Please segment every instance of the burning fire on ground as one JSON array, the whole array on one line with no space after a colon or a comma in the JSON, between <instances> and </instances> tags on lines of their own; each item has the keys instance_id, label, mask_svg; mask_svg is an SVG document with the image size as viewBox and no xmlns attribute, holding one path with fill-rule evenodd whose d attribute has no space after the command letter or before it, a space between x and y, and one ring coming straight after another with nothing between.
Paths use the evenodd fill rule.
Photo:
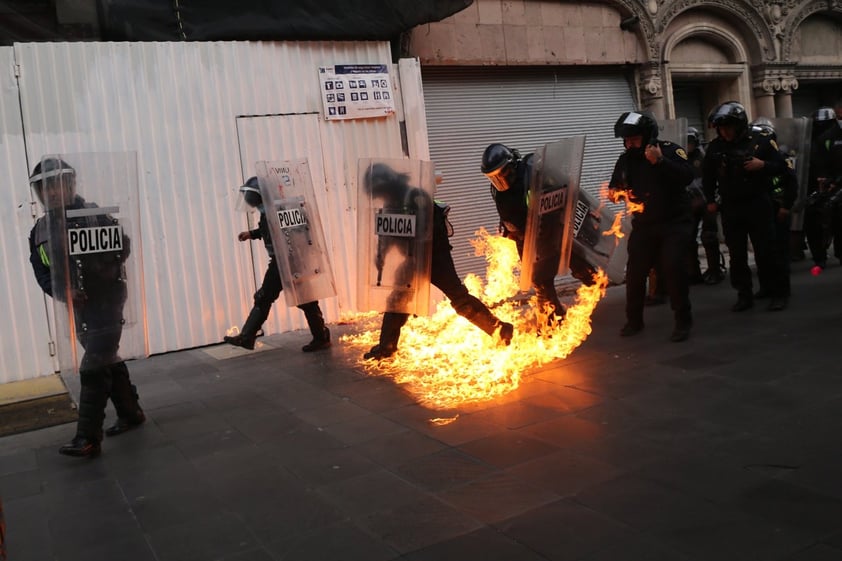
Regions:
<instances>
[{"instance_id":1,"label":"burning fire on ground","mask_svg":"<svg viewBox=\"0 0 842 561\"><path fill-rule=\"evenodd\" d=\"M486 284L476 275L469 275L464 281L470 292L485 302L497 317L514 325L515 333L510 346L503 345L497 335L491 337L457 314L446 299L438 304L437 309L431 317L411 317L402 330L398 351L394 356L382 361L367 361L362 359L362 354L379 342L381 314L367 314L357 321L363 332L344 336L340 339L360 355L358 364L369 374L389 377L415 395L423 405L437 409L449 409L469 403L486 401L513 391L519 386L522 372L569 356L591 333L591 315L599 300L604 296L608 281L603 271L598 272L593 286L580 286L564 320L560 324L548 319L548 311L540 309L535 295L527 302L517 301L519 260L514 242L500 236L491 236L483 229L473 243L478 255L485 255L488 266Z\"/></svg>"}]
</instances>

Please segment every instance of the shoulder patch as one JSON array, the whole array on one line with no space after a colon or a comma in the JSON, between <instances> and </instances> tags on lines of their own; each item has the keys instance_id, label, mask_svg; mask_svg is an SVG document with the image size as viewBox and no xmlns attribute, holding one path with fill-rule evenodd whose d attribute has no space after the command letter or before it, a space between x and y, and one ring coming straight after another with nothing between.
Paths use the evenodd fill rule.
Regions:
<instances>
[{"instance_id":1,"label":"shoulder patch","mask_svg":"<svg viewBox=\"0 0 842 561\"><path fill-rule=\"evenodd\" d=\"M770 143L775 150L779 150L778 145L775 140L771 139L770 138Z\"/></svg>"},{"instance_id":2,"label":"shoulder patch","mask_svg":"<svg viewBox=\"0 0 842 561\"><path fill-rule=\"evenodd\" d=\"M687 160L688 158L686 153L684 149L680 147L676 149L676 154L682 158L682 159Z\"/></svg>"}]
</instances>

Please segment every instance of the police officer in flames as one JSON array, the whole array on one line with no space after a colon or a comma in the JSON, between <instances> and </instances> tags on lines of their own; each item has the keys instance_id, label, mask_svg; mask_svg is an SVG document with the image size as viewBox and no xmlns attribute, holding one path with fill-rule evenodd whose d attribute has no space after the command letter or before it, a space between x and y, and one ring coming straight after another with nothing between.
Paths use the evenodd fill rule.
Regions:
<instances>
[{"instance_id":1,"label":"police officer in flames","mask_svg":"<svg viewBox=\"0 0 842 561\"><path fill-rule=\"evenodd\" d=\"M653 116L639 112L626 112L621 115L614 127L615 136L623 139L625 151L617 160L609 185L609 198L616 203L624 190L629 200L643 204L643 210L633 213L632 228L628 241L628 257L626 275L626 323L620 331L620 336L633 336L644 328L643 314L646 292L646 282L650 270L656 267L666 286L674 316L674 329L670 337L672 342L681 342L689 337L692 321L686 260L687 250L692 238L692 216L690 200L686 187L693 180L693 172L684 150L677 144L657 139L658 125Z\"/></svg>"},{"instance_id":2,"label":"police officer in flames","mask_svg":"<svg viewBox=\"0 0 842 561\"><path fill-rule=\"evenodd\" d=\"M83 216L64 219L64 211L98 207L76 194L76 171L65 161L58 159L46 159L35 166L29 179L31 187L46 211L38 220L29 235L30 261L38 284L47 295L72 307L79 342L85 351L79 366L81 386L76 434L72 441L59 449L60 454L79 457L94 457L100 454L106 405L110 397L118 416L116 423L105 431L106 436L115 436L141 425L146 418L139 404L136 387L132 384L126 364L118 355L123 323L122 315L128 292L122 274L123 264L130 254L130 239L124 233L121 240L90 239L85 242L90 245L111 245L116 250L87 253L74 260L69 271L57 270L66 266L63 258L54 262L56 256L67 255L68 247L58 248L55 244L67 245L67 230L112 225L107 215ZM71 288L53 285L52 278L69 278Z\"/></svg>"},{"instance_id":3,"label":"police officer in flames","mask_svg":"<svg viewBox=\"0 0 842 561\"><path fill-rule=\"evenodd\" d=\"M254 295L254 304L240 332L236 335L223 337L224 342L250 350L254 349L256 339L271 310L271 306L278 298L283 289L272 241L270 229L260 191L258 177L250 177L239 189L245 203L250 207L258 210L260 214L258 228L238 233L238 241L262 240L270 259L261 286ZM330 331L326 326L322 312L317 300L296 306L304 312L313 340L302 347L302 352L313 352L326 349L331 346Z\"/></svg>"},{"instance_id":4,"label":"police officer in flames","mask_svg":"<svg viewBox=\"0 0 842 561\"><path fill-rule=\"evenodd\" d=\"M421 189L410 185L406 174L399 173L384 163L376 163L366 172L362 187L375 198L385 201L385 207L404 210L409 213L416 213L426 205L433 204L431 283L442 291L450 301L454 310L490 336L499 331L499 338L508 346L513 338L514 326L496 317L481 300L469 293L467 288L458 276L451 254L452 247L448 239L451 230L447 219L448 206L442 203L431 201L426 193ZM385 312L382 320L379 343L364 354L364 358L379 360L390 357L397 351L401 329L410 316L404 313ZM383 266L382 258L392 249L401 252L405 252L397 239L381 236L380 243L390 243L384 240L393 240L394 248L379 246L376 265L379 271ZM412 255L404 255L405 262L395 276L409 275L415 266ZM396 301L390 295L390 305L398 305ZM415 235L424 235L419 231Z\"/></svg>"},{"instance_id":5,"label":"police officer in flames","mask_svg":"<svg viewBox=\"0 0 842 561\"><path fill-rule=\"evenodd\" d=\"M486 147L482 157L481 170L491 183L491 192L500 220L500 230L503 236L513 240L516 244L519 257L523 258L524 244L528 214L529 185L533 160L533 153L522 157L517 150L500 143L493 143ZM566 314L566 308L559 298L554 283L561 254L561 248L548 248L544 253L545 258L536 263L531 281L541 306L548 307L552 315L562 321ZM577 256L571 255L571 267L574 276L587 284L592 284L592 270Z\"/></svg>"},{"instance_id":6,"label":"police officer in flames","mask_svg":"<svg viewBox=\"0 0 842 561\"><path fill-rule=\"evenodd\" d=\"M787 165L775 142L770 135L750 131L746 110L743 105L734 100L719 105L711 114L710 120L719 135L709 144L703 165L703 184L709 212L721 211L724 233L730 256L730 279L739 296L732 309L735 313L753 308L752 274L748 261L748 239L753 247L760 286L766 289L770 298L769 309L774 311L783 310L787 305L786 282L787 273L775 258L775 214L772 194L774 190L773 179L786 173ZM721 207L716 201L717 194L721 200Z\"/></svg>"}]
</instances>

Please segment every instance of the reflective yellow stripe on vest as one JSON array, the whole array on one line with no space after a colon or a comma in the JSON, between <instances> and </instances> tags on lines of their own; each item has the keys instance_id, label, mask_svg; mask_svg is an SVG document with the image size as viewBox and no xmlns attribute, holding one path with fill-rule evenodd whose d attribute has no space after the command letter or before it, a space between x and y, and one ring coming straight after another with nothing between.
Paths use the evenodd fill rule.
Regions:
<instances>
[{"instance_id":1,"label":"reflective yellow stripe on vest","mask_svg":"<svg viewBox=\"0 0 842 561\"><path fill-rule=\"evenodd\" d=\"M46 251L45 246L47 244L43 244L39 246L38 250L41 260L41 261L44 265L48 267L50 266L50 262L49 257Z\"/></svg>"}]
</instances>

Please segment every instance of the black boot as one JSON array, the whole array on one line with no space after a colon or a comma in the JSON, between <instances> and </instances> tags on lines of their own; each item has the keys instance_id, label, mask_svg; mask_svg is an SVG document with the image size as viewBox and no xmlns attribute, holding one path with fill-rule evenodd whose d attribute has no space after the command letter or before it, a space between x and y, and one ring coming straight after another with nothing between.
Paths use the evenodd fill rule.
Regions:
<instances>
[{"instance_id":1,"label":"black boot","mask_svg":"<svg viewBox=\"0 0 842 561\"><path fill-rule=\"evenodd\" d=\"M145 422L146 418L138 402L139 398L136 387L131 382L128 369L124 361L110 366L111 376L111 393L110 397L118 416L116 423L104 431L106 436L115 436L136 428Z\"/></svg>"},{"instance_id":2,"label":"black boot","mask_svg":"<svg viewBox=\"0 0 842 561\"><path fill-rule=\"evenodd\" d=\"M312 302L298 306L304 313L313 339L307 344L302 347L302 352L312 352L327 349L331 346L330 332L325 324L323 315L317 302Z\"/></svg>"},{"instance_id":3,"label":"black boot","mask_svg":"<svg viewBox=\"0 0 842 561\"><path fill-rule=\"evenodd\" d=\"M59 450L60 454L79 457L95 457L101 452L100 443L102 439L102 428L108 396L107 377L111 375L107 367L80 371L81 386L78 411L77 432L72 442L63 446Z\"/></svg>"},{"instance_id":4,"label":"black boot","mask_svg":"<svg viewBox=\"0 0 842 561\"><path fill-rule=\"evenodd\" d=\"M477 298L467 293L459 302L452 302L454 310L460 315L464 317L483 331L492 337L499 328L500 334L500 338L507 346L510 345L513 335L513 325L502 321L498 318Z\"/></svg>"},{"instance_id":5,"label":"black boot","mask_svg":"<svg viewBox=\"0 0 842 561\"><path fill-rule=\"evenodd\" d=\"M692 317L689 311L685 311L677 313L676 312L674 329L670 337L670 341L675 342L681 342L687 340L689 337L691 328L693 323Z\"/></svg>"},{"instance_id":6,"label":"black boot","mask_svg":"<svg viewBox=\"0 0 842 561\"><path fill-rule=\"evenodd\" d=\"M753 306L753 300L752 296L748 295L738 295L738 299L736 303L732 306L731 310L734 312L742 312L751 309Z\"/></svg>"},{"instance_id":7,"label":"black boot","mask_svg":"<svg viewBox=\"0 0 842 561\"><path fill-rule=\"evenodd\" d=\"M620 337L628 337L636 335L641 332L644 328L643 322L635 322L629 321L621 328L620 333Z\"/></svg>"},{"instance_id":8,"label":"black boot","mask_svg":"<svg viewBox=\"0 0 842 561\"><path fill-rule=\"evenodd\" d=\"M707 259L708 267L707 271L703 275L704 284L711 285L717 284L725 280L727 272L724 256L720 253L718 244L714 246L705 246L705 250Z\"/></svg>"},{"instance_id":9,"label":"black boot","mask_svg":"<svg viewBox=\"0 0 842 561\"><path fill-rule=\"evenodd\" d=\"M364 359L380 360L386 358L391 357L397 350L401 329L408 319L410 315L400 313L386 312L383 317L380 336L380 342L364 354Z\"/></svg>"},{"instance_id":10,"label":"black boot","mask_svg":"<svg viewBox=\"0 0 842 561\"><path fill-rule=\"evenodd\" d=\"M256 337L268 315L268 311L256 306L254 306L251 310L246 320L240 333L233 336L224 336L223 342L250 350L254 349Z\"/></svg>"},{"instance_id":11,"label":"black boot","mask_svg":"<svg viewBox=\"0 0 842 561\"><path fill-rule=\"evenodd\" d=\"M60 447L59 452L60 454L74 457L83 457L96 458L101 452L101 447L100 443L82 436L76 436L71 442Z\"/></svg>"}]
</instances>

